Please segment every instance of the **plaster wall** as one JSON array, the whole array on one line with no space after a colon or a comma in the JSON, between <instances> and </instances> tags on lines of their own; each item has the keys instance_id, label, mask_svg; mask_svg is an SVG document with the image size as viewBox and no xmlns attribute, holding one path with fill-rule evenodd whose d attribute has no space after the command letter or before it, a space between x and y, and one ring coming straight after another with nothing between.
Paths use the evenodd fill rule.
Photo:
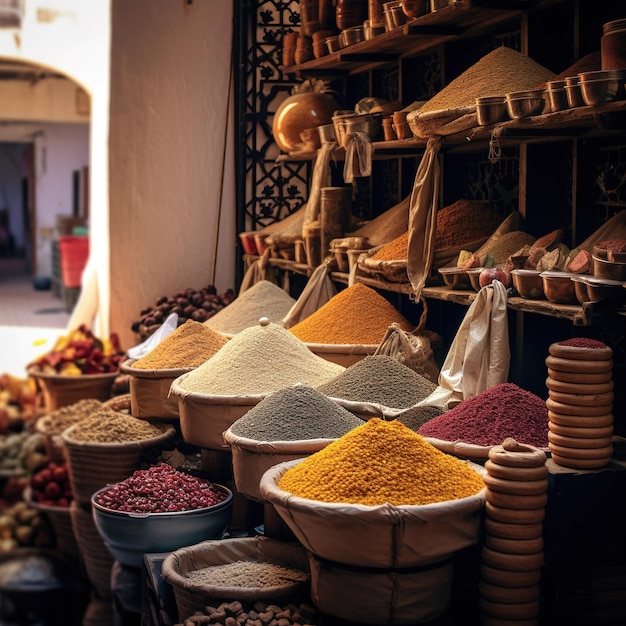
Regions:
<instances>
[{"instance_id":1,"label":"plaster wall","mask_svg":"<svg viewBox=\"0 0 626 626\"><path fill-rule=\"evenodd\" d=\"M119 334L126 348L137 339L130 333L130 323L139 316L139 311L163 295L171 295L188 287L198 288L213 283L220 292L234 286L236 233L235 220L232 120L229 84L231 69L232 6L230 0L196 1L192 3L162 0L141 3L114 0L112 15L110 133L110 234L111 328Z\"/></svg>"}]
</instances>

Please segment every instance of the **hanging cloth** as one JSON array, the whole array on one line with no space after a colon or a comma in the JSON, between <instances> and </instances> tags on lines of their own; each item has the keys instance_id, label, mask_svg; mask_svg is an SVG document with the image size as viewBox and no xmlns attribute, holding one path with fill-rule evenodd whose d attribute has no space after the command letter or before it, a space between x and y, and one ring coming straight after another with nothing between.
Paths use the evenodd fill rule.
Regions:
<instances>
[{"instance_id":1,"label":"hanging cloth","mask_svg":"<svg viewBox=\"0 0 626 626\"><path fill-rule=\"evenodd\" d=\"M357 131L351 134L346 149L344 168L344 181L347 183L352 183L355 177L366 177L371 175L372 167L372 160L373 148L370 136L365 132Z\"/></svg>"},{"instance_id":2,"label":"hanging cloth","mask_svg":"<svg viewBox=\"0 0 626 626\"><path fill-rule=\"evenodd\" d=\"M436 230L436 217L438 206L441 171L438 156L442 141L441 136L432 136L428 140L426 149L417 170L409 207L408 230L408 257L407 272L416 302L421 301L421 293L431 269L434 252L434 242ZM422 316L426 314L425 306Z\"/></svg>"},{"instance_id":3,"label":"hanging cloth","mask_svg":"<svg viewBox=\"0 0 626 626\"><path fill-rule=\"evenodd\" d=\"M495 280L490 284L482 288L470 306L458 330L439 374L438 387L429 398L429 404L436 404L449 408L496 385L507 382L510 363L510 351L508 326L507 293L505 286L499 281Z\"/></svg>"},{"instance_id":4,"label":"hanging cloth","mask_svg":"<svg viewBox=\"0 0 626 626\"><path fill-rule=\"evenodd\" d=\"M330 271L331 257L329 257L313 271L300 295L297 300L282 320L285 328L290 328L316 311L333 297L337 293L337 289L330 277Z\"/></svg>"}]
</instances>

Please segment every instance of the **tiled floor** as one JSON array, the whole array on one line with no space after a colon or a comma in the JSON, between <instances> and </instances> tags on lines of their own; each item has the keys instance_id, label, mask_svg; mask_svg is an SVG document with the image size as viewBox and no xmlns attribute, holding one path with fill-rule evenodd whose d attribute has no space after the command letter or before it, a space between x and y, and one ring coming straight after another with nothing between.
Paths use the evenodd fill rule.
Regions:
<instances>
[{"instance_id":1,"label":"tiled floor","mask_svg":"<svg viewBox=\"0 0 626 626\"><path fill-rule=\"evenodd\" d=\"M64 333L71 315L62 299L55 296L54 290L38 291L34 287L24 259L0 259L0 373L8 373L24 377L26 365L39 355L50 349L58 337Z\"/></svg>"}]
</instances>

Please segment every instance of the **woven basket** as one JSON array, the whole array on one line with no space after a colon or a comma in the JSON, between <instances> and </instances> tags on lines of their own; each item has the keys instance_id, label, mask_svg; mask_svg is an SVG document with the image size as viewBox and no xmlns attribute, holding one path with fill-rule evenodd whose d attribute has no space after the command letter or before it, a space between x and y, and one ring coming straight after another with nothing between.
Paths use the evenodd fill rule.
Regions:
<instances>
[{"instance_id":1,"label":"woven basket","mask_svg":"<svg viewBox=\"0 0 626 626\"><path fill-rule=\"evenodd\" d=\"M135 470L140 469L142 462L148 453L162 448L176 434L173 425L163 425L161 434L155 437L133 441L117 443L102 443L75 441L71 439L71 431L77 426L72 426L64 431L61 436L67 455L69 474L75 500L80 505L89 507L91 503L91 497L94 492L108 484L121 481L129 477Z\"/></svg>"},{"instance_id":2,"label":"woven basket","mask_svg":"<svg viewBox=\"0 0 626 626\"><path fill-rule=\"evenodd\" d=\"M407 114L407 122L414 136L418 138L425 139L437 134L447 126L458 119L474 112L476 106L459 107L459 108L425 112L421 113L419 109L412 111ZM467 124L463 123L462 127L470 128L475 126L475 117L467 118ZM452 132L457 132L462 128L454 128ZM448 126L448 132L443 134L451 134Z\"/></svg>"},{"instance_id":3,"label":"woven basket","mask_svg":"<svg viewBox=\"0 0 626 626\"><path fill-rule=\"evenodd\" d=\"M70 514L75 537L82 556L87 576L98 597L102 599L111 598L111 571L114 563L114 559L108 550L95 525L90 506L84 509L78 502L73 501L70 506Z\"/></svg>"},{"instance_id":4,"label":"woven basket","mask_svg":"<svg viewBox=\"0 0 626 626\"><path fill-rule=\"evenodd\" d=\"M190 392L182 388L180 384L188 374L184 374L172 383L171 389L179 403L180 429L184 440L189 443L210 450L229 451L229 447L224 440L223 434L233 423L264 398L263 394L243 396L215 395Z\"/></svg>"},{"instance_id":5,"label":"woven basket","mask_svg":"<svg viewBox=\"0 0 626 626\"><path fill-rule=\"evenodd\" d=\"M56 549L65 557L73 561L79 561L80 553L74 533L72 521L69 507L43 505L32 499L32 491L29 485L24 491L24 499L29 505L42 513L49 522L54 532Z\"/></svg>"},{"instance_id":6,"label":"woven basket","mask_svg":"<svg viewBox=\"0 0 626 626\"><path fill-rule=\"evenodd\" d=\"M297 602L308 597L309 581L286 581L273 587L225 587L195 582L186 577L186 573L211 566L224 565L241 561L260 563L269 563L299 570L308 574L309 568L306 550L299 543L281 541L266 537L252 537L215 540L208 540L189 547L182 548L168 555L163 562L161 575L164 581L172 586L178 612L178 621L182 622L197 611L203 611L207 605L216 606L223 602L239 601L253 603L259 600L284 605L290 602Z\"/></svg>"},{"instance_id":7,"label":"woven basket","mask_svg":"<svg viewBox=\"0 0 626 626\"><path fill-rule=\"evenodd\" d=\"M304 457L319 451L335 439L317 439L293 441L282 441L264 442L235 435L229 427L223 434L225 442L231 447L234 478L238 493L259 502L265 501L261 494L259 487L260 479L269 468L279 463Z\"/></svg>"},{"instance_id":8,"label":"woven basket","mask_svg":"<svg viewBox=\"0 0 626 626\"><path fill-rule=\"evenodd\" d=\"M103 401L110 399L113 384L119 372L114 372L103 374L96 374L72 376L66 376L55 374L47 374L30 367L27 371L28 376L36 380L42 390L45 404L45 411L49 412L74 403L82 399L93 398Z\"/></svg>"},{"instance_id":9,"label":"woven basket","mask_svg":"<svg viewBox=\"0 0 626 626\"><path fill-rule=\"evenodd\" d=\"M388 260L372 259L373 255L384 246L378 246L367 251L358 257L356 261L358 269L363 272L372 276L382 278L387 281L397 283L405 283L409 282L408 275L408 259L392 260Z\"/></svg>"},{"instance_id":10,"label":"woven basket","mask_svg":"<svg viewBox=\"0 0 626 626\"><path fill-rule=\"evenodd\" d=\"M170 394L171 383L181 375L194 369L194 367L158 369L142 369L132 367L137 359L130 359L123 362L120 366L121 371L129 376L129 382L131 401L131 414L136 418L173 419L179 419L178 399Z\"/></svg>"}]
</instances>

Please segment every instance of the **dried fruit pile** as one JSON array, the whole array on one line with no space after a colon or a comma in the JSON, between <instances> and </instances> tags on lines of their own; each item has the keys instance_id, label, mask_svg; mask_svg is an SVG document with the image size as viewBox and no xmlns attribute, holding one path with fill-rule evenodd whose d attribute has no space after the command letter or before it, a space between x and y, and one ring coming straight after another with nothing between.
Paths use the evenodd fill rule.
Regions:
<instances>
[{"instance_id":1,"label":"dried fruit pile","mask_svg":"<svg viewBox=\"0 0 626 626\"><path fill-rule=\"evenodd\" d=\"M74 376L110 373L118 371L120 362L125 359L125 352L121 349L118 336L113 332L108 340L97 338L87 326L83 324L71 331L66 335L59 337L51 350L36 359L27 366L28 370L49 374L56 374Z\"/></svg>"},{"instance_id":2,"label":"dried fruit pile","mask_svg":"<svg viewBox=\"0 0 626 626\"><path fill-rule=\"evenodd\" d=\"M41 505L48 506L69 507L73 499L73 494L70 482L68 468L66 462L57 462L51 461L44 467L30 477L31 496L33 501Z\"/></svg>"},{"instance_id":3,"label":"dried fruit pile","mask_svg":"<svg viewBox=\"0 0 626 626\"><path fill-rule=\"evenodd\" d=\"M177 326L181 325L189 319L200 322L204 322L228 305L236 298L232 289L228 289L225 293L219 294L213 284L199 289L188 288L171 296L162 296L156 299L154 305L145 307L140 311L139 318L132 322L130 329L144 339L148 338L167 318L172 312L178 315Z\"/></svg>"}]
</instances>

